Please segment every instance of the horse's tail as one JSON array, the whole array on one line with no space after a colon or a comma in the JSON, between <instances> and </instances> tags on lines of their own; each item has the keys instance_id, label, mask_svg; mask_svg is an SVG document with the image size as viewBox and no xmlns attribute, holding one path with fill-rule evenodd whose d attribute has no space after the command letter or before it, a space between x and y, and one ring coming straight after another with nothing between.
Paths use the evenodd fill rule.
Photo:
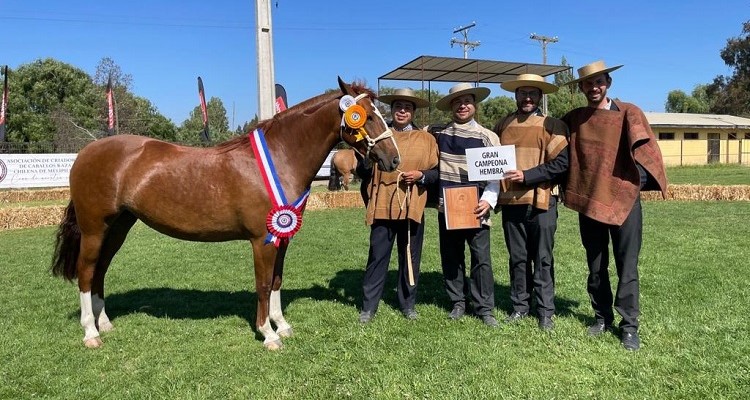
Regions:
<instances>
[{"instance_id":1,"label":"horse's tail","mask_svg":"<svg viewBox=\"0 0 750 400\"><path fill-rule=\"evenodd\" d=\"M341 176L338 171L336 167L332 164L330 170L330 175L328 185L328 191L337 191L341 189Z\"/></svg>"},{"instance_id":2,"label":"horse's tail","mask_svg":"<svg viewBox=\"0 0 750 400\"><path fill-rule=\"evenodd\" d=\"M56 236L56 241L51 270L54 276L61 276L70 281L76 278L77 274L76 265L80 251L81 235L79 227L77 222L75 208L71 200L65 210L64 216L59 226Z\"/></svg>"}]
</instances>

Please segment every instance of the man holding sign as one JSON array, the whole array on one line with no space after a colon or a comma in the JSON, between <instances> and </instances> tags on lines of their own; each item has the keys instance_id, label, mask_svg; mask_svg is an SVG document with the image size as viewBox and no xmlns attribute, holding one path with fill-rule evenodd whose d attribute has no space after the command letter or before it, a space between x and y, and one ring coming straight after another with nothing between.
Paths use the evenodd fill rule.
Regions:
<instances>
[{"instance_id":1,"label":"man holding sign","mask_svg":"<svg viewBox=\"0 0 750 400\"><path fill-rule=\"evenodd\" d=\"M468 83L460 83L451 88L448 94L435 104L438 109L452 112L452 121L447 125L428 129L436 136L439 152L439 237L441 260L446 290L453 307L448 317L455 320L460 319L465 314L467 293L472 304L474 313L489 327L499 326L494 315L494 279L491 265L489 220L490 212L496 203L499 184L497 180L474 182L469 182L466 149L483 148L500 144L496 135L475 121L476 104L488 97L490 89L482 87L475 87ZM472 257L468 283L465 278L466 271L465 250L467 243Z\"/></svg>"},{"instance_id":2,"label":"man holding sign","mask_svg":"<svg viewBox=\"0 0 750 400\"><path fill-rule=\"evenodd\" d=\"M567 126L560 120L545 116L538 108L543 95L557 91L558 87L544 81L543 77L533 74L520 74L516 80L501 83L501 88L515 93L517 111L500 120L494 129L503 145L514 145L516 154L516 168L505 172L498 202L502 210L502 219L505 241L509 255L510 294L513 310L505 321L509 323L516 322L529 315L533 296L535 301L539 328L543 330L551 330L554 325L552 319L555 311L554 300L554 263L553 250L557 219L557 187L552 181L566 172L568 167Z\"/></svg>"}]
</instances>

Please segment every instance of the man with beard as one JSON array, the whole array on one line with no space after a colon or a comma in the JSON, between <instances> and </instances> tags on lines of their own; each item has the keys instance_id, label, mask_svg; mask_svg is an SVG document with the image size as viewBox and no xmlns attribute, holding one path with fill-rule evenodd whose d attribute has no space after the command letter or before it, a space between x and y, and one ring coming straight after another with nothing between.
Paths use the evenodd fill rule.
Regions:
<instances>
[{"instance_id":1,"label":"man with beard","mask_svg":"<svg viewBox=\"0 0 750 400\"><path fill-rule=\"evenodd\" d=\"M517 110L498 122L494 129L503 145L515 145L516 169L505 172L498 203L501 207L505 243L509 254L510 296L513 309L505 322L514 323L528 316L531 308L532 296L535 302L539 328L546 331L554 328L552 318L555 312L554 297L554 260L553 251L557 220L558 189L552 180L563 175L568 167L567 128L562 121L544 115L538 107L543 95L556 92L558 87L544 81L543 77L533 74L520 74L516 80L502 82L502 88L515 94Z\"/></svg>"},{"instance_id":2,"label":"man with beard","mask_svg":"<svg viewBox=\"0 0 750 400\"><path fill-rule=\"evenodd\" d=\"M579 78L573 81L587 98L587 106L572 110L562 118L570 130L570 159L569 174L564 195L565 205L579 213L579 226L581 238L586 254L589 271L587 287L596 321L588 330L589 335L596 336L612 329L613 315L613 295L610 285L608 267L610 237L618 278L614 307L623 319L619 323L621 344L628 350L639 350L641 343L638 333L640 313L638 259L642 243L642 214L640 198L640 190L659 190L666 198L667 182L661 152L648 122L641 109L632 104L609 98L607 93L613 81L609 73L623 66L607 67L603 61L597 61L577 69Z\"/></svg>"}]
</instances>

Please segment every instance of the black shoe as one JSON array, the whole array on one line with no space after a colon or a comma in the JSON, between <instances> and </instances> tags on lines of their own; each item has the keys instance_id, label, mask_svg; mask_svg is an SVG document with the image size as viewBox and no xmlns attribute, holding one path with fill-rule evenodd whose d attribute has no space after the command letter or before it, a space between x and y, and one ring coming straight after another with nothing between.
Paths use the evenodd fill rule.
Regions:
<instances>
[{"instance_id":1,"label":"black shoe","mask_svg":"<svg viewBox=\"0 0 750 400\"><path fill-rule=\"evenodd\" d=\"M495 328L499 326L498 322L494 316L490 314L488 314L481 317L483 323L488 326L492 328Z\"/></svg>"},{"instance_id":2,"label":"black shoe","mask_svg":"<svg viewBox=\"0 0 750 400\"><path fill-rule=\"evenodd\" d=\"M545 316L539 318L538 327L543 331L551 331L554 327L554 323L551 317L547 316Z\"/></svg>"},{"instance_id":3,"label":"black shoe","mask_svg":"<svg viewBox=\"0 0 750 400\"><path fill-rule=\"evenodd\" d=\"M612 327L611 328L611 324L608 324L603 321L598 320L597 322L592 325L588 327L587 331L589 336L598 336L602 334L606 331L611 331Z\"/></svg>"},{"instance_id":4,"label":"black shoe","mask_svg":"<svg viewBox=\"0 0 750 400\"><path fill-rule=\"evenodd\" d=\"M415 320L419 317L418 316L417 312L413 309L406 309L402 311L402 313L407 320Z\"/></svg>"},{"instance_id":5,"label":"black shoe","mask_svg":"<svg viewBox=\"0 0 750 400\"><path fill-rule=\"evenodd\" d=\"M525 318L528 316L528 312L525 312L513 311L505 320L506 323L516 323Z\"/></svg>"},{"instance_id":6,"label":"black shoe","mask_svg":"<svg viewBox=\"0 0 750 400\"><path fill-rule=\"evenodd\" d=\"M633 351L640 349L640 340L637 332L624 332L621 339L621 343L626 350Z\"/></svg>"},{"instance_id":7,"label":"black shoe","mask_svg":"<svg viewBox=\"0 0 750 400\"><path fill-rule=\"evenodd\" d=\"M458 304L454 305L453 309L449 314L449 318L453 320L457 320L462 318L465 314L465 310L464 306Z\"/></svg>"},{"instance_id":8,"label":"black shoe","mask_svg":"<svg viewBox=\"0 0 750 400\"><path fill-rule=\"evenodd\" d=\"M368 311L362 311L359 316L359 322L363 324L366 324L370 322L374 316L374 312Z\"/></svg>"}]
</instances>

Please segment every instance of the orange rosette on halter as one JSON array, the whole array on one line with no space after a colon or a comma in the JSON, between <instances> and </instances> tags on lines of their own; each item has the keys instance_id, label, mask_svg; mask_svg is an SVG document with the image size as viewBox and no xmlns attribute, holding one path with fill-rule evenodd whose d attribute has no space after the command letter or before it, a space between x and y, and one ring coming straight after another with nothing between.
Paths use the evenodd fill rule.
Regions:
<instances>
[{"instance_id":1,"label":"orange rosette on halter","mask_svg":"<svg viewBox=\"0 0 750 400\"><path fill-rule=\"evenodd\" d=\"M353 104L347 108L344 114L344 121L346 125L350 128L357 130L363 127L366 121L366 113L365 109L361 106L357 104Z\"/></svg>"}]
</instances>

